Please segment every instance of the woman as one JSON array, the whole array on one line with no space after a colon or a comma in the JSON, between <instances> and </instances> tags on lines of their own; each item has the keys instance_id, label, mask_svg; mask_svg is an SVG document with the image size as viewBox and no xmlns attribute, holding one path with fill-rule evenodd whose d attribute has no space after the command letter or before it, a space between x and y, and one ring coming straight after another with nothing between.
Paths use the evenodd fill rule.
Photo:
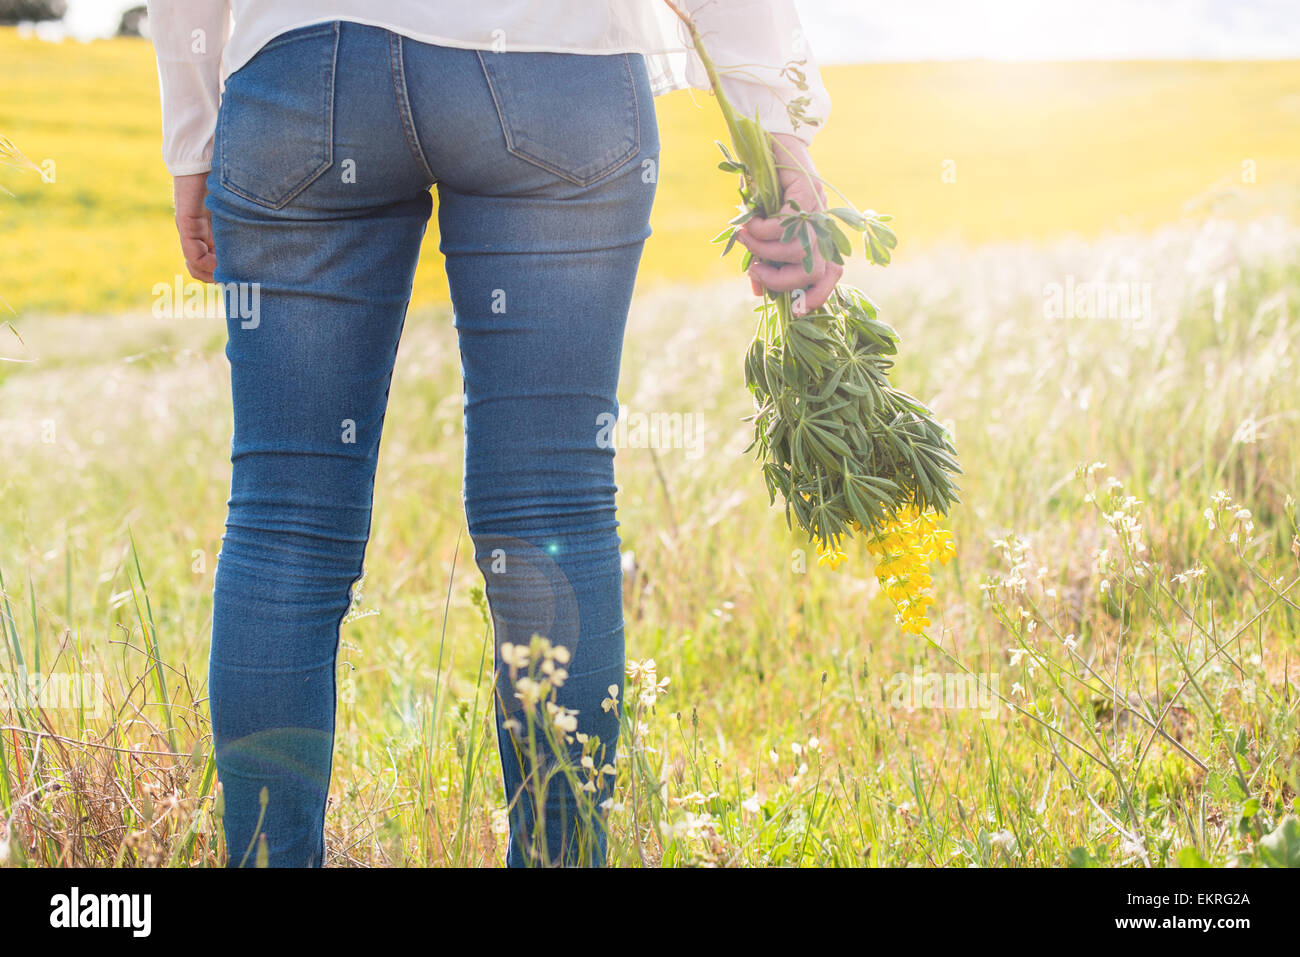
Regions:
<instances>
[{"instance_id":1,"label":"woman","mask_svg":"<svg viewBox=\"0 0 1300 957\"><path fill-rule=\"evenodd\" d=\"M656 186L659 142L652 97L669 89L708 83L661 0L559 0L520 2L232 0L155 0L149 7L162 91L164 161L175 178L176 223L190 275L225 285L234 418L229 511L215 578L208 690L230 865L254 861L260 843L271 866L320 866L333 741L336 644L369 537L373 482L391 375L435 185L441 237L462 359L466 440L464 495L468 523L491 609L497 653L497 728L510 816L509 864L602 864L607 848L598 807L612 785L604 774L594 796L562 777L542 794L533 784L556 762L521 747L522 699L501 650L545 635L566 675L553 704L577 715L563 750L600 744L597 766L614 761L619 709L602 707L612 685L623 687L624 641L612 449L596 439L603 414L615 413L622 336ZM685 0L720 67L739 65L725 82L732 104L779 133L787 195L806 209L822 200L808 152L812 130L792 124L783 104L801 94L780 71L791 60L805 60L807 116L826 117L829 101L803 45L792 0ZM819 306L839 278L839 267L818 260L808 275L798 241L783 243L776 220L750 220L740 238L758 257L749 274L755 291L806 289L806 307Z\"/></svg>"}]
</instances>

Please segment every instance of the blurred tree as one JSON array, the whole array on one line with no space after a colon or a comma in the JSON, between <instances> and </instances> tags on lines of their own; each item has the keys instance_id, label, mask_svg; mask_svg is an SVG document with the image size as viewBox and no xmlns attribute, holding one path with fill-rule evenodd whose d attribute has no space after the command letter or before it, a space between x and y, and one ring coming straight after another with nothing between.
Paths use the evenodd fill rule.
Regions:
<instances>
[{"instance_id":1,"label":"blurred tree","mask_svg":"<svg viewBox=\"0 0 1300 957\"><path fill-rule=\"evenodd\" d=\"M0 0L0 24L13 24L23 21L59 20L65 15L67 7L66 0Z\"/></svg>"},{"instance_id":2,"label":"blurred tree","mask_svg":"<svg viewBox=\"0 0 1300 957\"><path fill-rule=\"evenodd\" d=\"M147 7L143 4L127 9L122 15L117 33L120 36L138 36L147 38L149 36Z\"/></svg>"}]
</instances>

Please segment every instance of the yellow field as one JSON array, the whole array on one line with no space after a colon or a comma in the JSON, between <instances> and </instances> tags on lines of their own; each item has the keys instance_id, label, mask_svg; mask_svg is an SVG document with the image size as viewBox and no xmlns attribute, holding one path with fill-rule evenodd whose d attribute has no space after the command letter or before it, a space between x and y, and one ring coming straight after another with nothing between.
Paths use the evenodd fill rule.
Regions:
<instances>
[{"instance_id":1,"label":"yellow field","mask_svg":"<svg viewBox=\"0 0 1300 957\"><path fill-rule=\"evenodd\" d=\"M1233 215L1300 208L1300 62L1250 63L1012 64L893 64L825 68L825 78L834 102L832 118L815 150L825 176L859 205L894 213L902 244L899 261L935 242L1043 238L1076 232L1092 237L1114 228L1143 230L1215 207ZM56 181L43 185L33 174L0 171L0 182L17 196L0 198L0 292L19 314L145 310L154 284L181 268L170 227L170 186L159 155L159 105L152 49L146 41L125 39L58 46L27 38L0 28L0 63L4 64L0 127L34 161L54 160ZM711 168L722 126L708 97L681 92L658 100L663 149L660 190L642 275L643 286L728 275L734 264L714 260L705 244L717 232L735 198L731 178ZM432 227L414 298L416 306L445 301L445 281Z\"/></svg>"}]
</instances>

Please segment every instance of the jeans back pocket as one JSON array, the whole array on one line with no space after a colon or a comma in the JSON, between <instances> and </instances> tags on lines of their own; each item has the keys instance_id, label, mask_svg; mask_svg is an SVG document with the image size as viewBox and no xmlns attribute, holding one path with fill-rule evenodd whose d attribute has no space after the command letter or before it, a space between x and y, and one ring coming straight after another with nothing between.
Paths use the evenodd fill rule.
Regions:
<instances>
[{"instance_id":1,"label":"jeans back pocket","mask_svg":"<svg viewBox=\"0 0 1300 957\"><path fill-rule=\"evenodd\" d=\"M639 102L629 54L590 54L477 51L498 114L508 151L579 186L586 186L620 168L639 152L641 127L639 110L652 108Z\"/></svg>"},{"instance_id":2,"label":"jeans back pocket","mask_svg":"<svg viewBox=\"0 0 1300 957\"><path fill-rule=\"evenodd\" d=\"M222 99L217 137L221 185L232 192L268 208L281 209L332 165L334 77L338 43L338 22L311 24L285 32L268 42L245 64L228 78Z\"/></svg>"}]
</instances>

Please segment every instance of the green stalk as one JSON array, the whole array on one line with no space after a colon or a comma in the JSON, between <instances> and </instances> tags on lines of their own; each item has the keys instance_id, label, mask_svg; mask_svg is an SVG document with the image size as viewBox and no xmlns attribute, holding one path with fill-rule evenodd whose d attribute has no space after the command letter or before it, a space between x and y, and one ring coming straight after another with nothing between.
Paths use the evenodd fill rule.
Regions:
<instances>
[{"instance_id":1,"label":"green stalk","mask_svg":"<svg viewBox=\"0 0 1300 957\"><path fill-rule=\"evenodd\" d=\"M152 612L152 608L132 532L128 529L132 555L140 587L137 593L134 581L128 577L139 623L145 640L146 652L152 659L151 674L158 700L163 709L165 718L167 743L173 754L179 754L171 700L168 693L159 646L157 628ZM144 608L142 613L140 598L144 598Z\"/></svg>"},{"instance_id":2,"label":"green stalk","mask_svg":"<svg viewBox=\"0 0 1300 957\"><path fill-rule=\"evenodd\" d=\"M706 49L698 28L694 21L671 0L663 0L687 27L693 46L703 65L727 127L736 154L746 169L746 176L757 202L758 214L764 218L771 218L781 211L783 200L771 135L747 117L741 117L731 104L723 89L716 66ZM779 318L779 330L782 336L793 317L791 293L777 293L775 301Z\"/></svg>"},{"instance_id":3,"label":"green stalk","mask_svg":"<svg viewBox=\"0 0 1300 957\"><path fill-rule=\"evenodd\" d=\"M903 506L945 514L958 497L949 473L961 471L949 436L918 400L887 384L899 336L877 317L876 307L860 291L841 283L807 321L798 321L793 309L796 292L767 293L760 308L756 336L745 358L745 381L756 399L755 441L769 495L784 497L787 517L831 553L853 529L876 531L889 526ZM799 234L805 272L812 272L816 256L842 266L853 245L835 220L863 234L869 261L886 266L897 241L886 216L848 206L786 211L779 170L798 170L820 183L820 178L796 160L792 165L777 164L777 140L764 129L758 116L742 116L726 96L717 64L711 59L696 23L672 0L663 0L684 25L707 76L731 138L731 149L718 142L726 161L718 165L725 171L741 173L741 213L716 238L728 253L748 218L780 221L786 242ZM741 264L746 269L754 258L747 250Z\"/></svg>"}]
</instances>

